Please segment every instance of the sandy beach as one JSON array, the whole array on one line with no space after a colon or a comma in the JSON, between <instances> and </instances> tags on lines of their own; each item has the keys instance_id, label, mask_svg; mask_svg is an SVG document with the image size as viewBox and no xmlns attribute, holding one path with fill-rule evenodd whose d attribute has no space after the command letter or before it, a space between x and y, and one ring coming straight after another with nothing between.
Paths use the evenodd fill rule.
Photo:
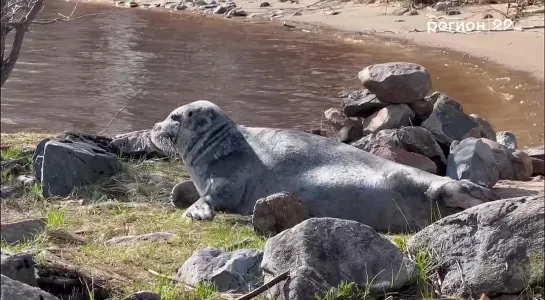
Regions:
<instances>
[{"instance_id":1,"label":"sandy beach","mask_svg":"<svg viewBox=\"0 0 545 300\"><path fill-rule=\"evenodd\" d=\"M452 16L448 16L431 8L418 9L418 15L398 16L392 13L400 10L401 5L391 4L356 4L349 2L333 4L327 2L309 7L315 0L301 0L297 3L271 1L271 7L260 8L261 0L238 0L237 4L250 14L261 14L269 12L274 12L282 17L276 18L288 22L301 22L332 27L345 31L360 32L393 39L401 39L417 45L446 48L473 56L493 61L515 70L527 72L537 79L543 82L544 72L544 28L528 29L521 31L511 29L516 28L539 27L544 25L544 16L540 7L528 8L535 12L525 17L518 23L511 26L507 23L503 23L506 18L501 14L507 11L507 4L480 5L457 8L461 14ZM490 28L506 29L511 31L477 32L464 33L434 32L428 32L428 26L432 29L436 25L427 25L434 20L438 24L451 22L469 29L475 24L491 24ZM485 21L482 17L488 13L493 17Z\"/></svg>"}]
</instances>

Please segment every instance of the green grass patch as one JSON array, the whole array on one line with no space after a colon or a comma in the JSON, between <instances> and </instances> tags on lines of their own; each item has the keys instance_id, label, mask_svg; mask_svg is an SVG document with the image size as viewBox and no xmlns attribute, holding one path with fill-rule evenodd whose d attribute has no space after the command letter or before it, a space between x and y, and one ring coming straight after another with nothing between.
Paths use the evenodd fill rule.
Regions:
<instances>
[{"instance_id":1,"label":"green grass patch","mask_svg":"<svg viewBox=\"0 0 545 300\"><path fill-rule=\"evenodd\" d=\"M1 157L7 160L15 159L25 157L25 152L21 150L23 149L9 147L1 150Z\"/></svg>"},{"instance_id":2,"label":"green grass patch","mask_svg":"<svg viewBox=\"0 0 545 300\"><path fill-rule=\"evenodd\" d=\"M61 208L53 208L49 209L46 215L46 227L49 228L60 228L64 226L65 224L65 210Z\"/></svg>"}]
</instances>

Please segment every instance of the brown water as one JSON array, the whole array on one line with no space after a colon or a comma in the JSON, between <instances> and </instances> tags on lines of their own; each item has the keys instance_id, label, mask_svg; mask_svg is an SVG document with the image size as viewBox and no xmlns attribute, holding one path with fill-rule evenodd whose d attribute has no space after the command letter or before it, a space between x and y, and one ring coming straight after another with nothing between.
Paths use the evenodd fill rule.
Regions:
<instances>
[{"instance_id":1,"label":"brown water","mask_svg":"<svg viewBox=\"0 0 545 300\"><path fill-rule=\"evenodd\" d=\"M70 22L32 26L32 31L28 34L16 68L2 90L1 107L2 133L21 130L60 131L68 129L100 133L120 108L129 103L110 126L107 135L149 128L179 105L199 99L208 99L221 106L237 122L246 125L309 129L319 127L323 124L322 112L329 107L338 107L340 102L336 95L341 90L362 88L354 79L359 70L370 64L391 61L412 61L423 65L432 73L433 89L445 92L463 104L466 113L476 113L489 120L497 131L510 130L516 132L521 146L542 144L544 123L543 86L522 73L509 72L496 65L439 50L422 49L393 43L381 44L374 41L363 43L346 42L327 34L294 30L274 24L253 24L159 11L78 4L77 14L102 13ZM59 12L66 15L72 11L73 3L62 1L48 1L43 17Z\"/></svg>"}]
</instances>

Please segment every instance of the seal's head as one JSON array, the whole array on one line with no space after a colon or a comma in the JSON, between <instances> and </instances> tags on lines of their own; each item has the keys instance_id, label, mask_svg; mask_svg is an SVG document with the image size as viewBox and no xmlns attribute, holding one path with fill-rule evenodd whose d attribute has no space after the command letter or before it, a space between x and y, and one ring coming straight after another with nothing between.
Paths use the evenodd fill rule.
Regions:
<instances>
[{"instance_id":1,"label":"seal's head","mask_svg":"<svg viewBox=\"0 0 545 300\"><path fill-rule=\"evenodd\" d=\"M179 107L171 112L165 120L155 125L151 132L152 142L164 152L168 154L172 154L177 153L184 158L194 149L212 139L218 139L220 134L235 125L228 116L216 105L211 102L204 100L200 100Z\"/></svg>"}]
</instances>

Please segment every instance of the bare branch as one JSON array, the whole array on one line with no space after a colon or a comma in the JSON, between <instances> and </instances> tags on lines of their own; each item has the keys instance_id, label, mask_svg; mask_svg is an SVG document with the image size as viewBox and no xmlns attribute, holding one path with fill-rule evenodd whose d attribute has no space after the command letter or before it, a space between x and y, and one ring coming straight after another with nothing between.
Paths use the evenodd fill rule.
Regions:
<instances>
[{"instance_id":1,"label":"bare branch","mask_svg":"<svg viewBox=\"0 0 545 300\"><path fill-rule=\"evenodd\" d=\"M25 34L26 33L31 22L42 9L44 0L37 0L33 1L29 0L25 1L24 0L9 2L6 0L2 0L1 26L0 30L1 40L1 55L0 59L1 67L1 71L0 86L4 84L13 70L21 49ZM13 29L17 30L8 57L4 58L7 34ZM18 18L17 13L22 10L25 12L22 17Z\"/></svg>"}]
</instances>

